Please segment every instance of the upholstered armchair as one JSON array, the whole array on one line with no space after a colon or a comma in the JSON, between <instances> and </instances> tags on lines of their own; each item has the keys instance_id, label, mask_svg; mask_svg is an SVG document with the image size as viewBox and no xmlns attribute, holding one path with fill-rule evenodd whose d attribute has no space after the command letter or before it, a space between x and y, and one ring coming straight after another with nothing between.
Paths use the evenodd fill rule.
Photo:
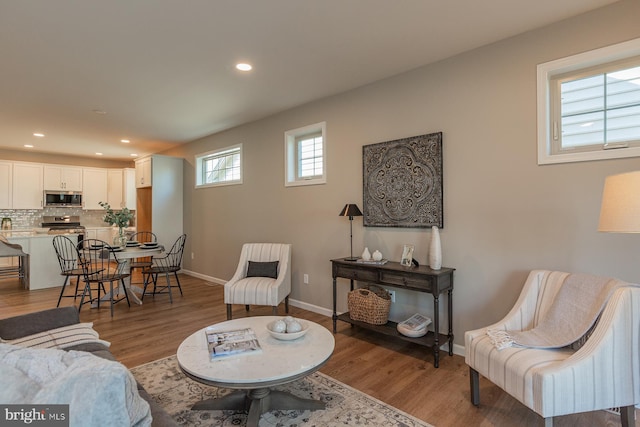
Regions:
<instances>
[{"instance_id":1,"label":"upholstered armchair","mask_svg":"<svg viewBox=\"0 0 640 427\"><path fill-rule=\"evenodd\" d=\"M267 243L248 243L243 245L238 266L234 275L225 285L224 294L224 300L227 307L227 319L232 319L232 304L244 304L248 312L250 305L263 305L272 306L274 315L277 314L277 307L284 299L285 303L285 310L288 314L288 301L291 290L291 244Z\"/></svg>"},{"instance_id":2,"label":"upholstered armchair","mask_svg":"<svg viewBox=\"0 0 640 427\"><path fill-rule=\"evenodd\" d=\"M465 333L465 360L470 369L471 402L477 406L480 400L479 391L479 374L485 377L542 417L546 426L551 426L554 416L620 407L622 426L633 426L635 417L634 405L640 404L640 288L622 282L610 297L595 326L580 342L580 346L570 346L558 349L544 349L515 346L498 350L487 335L487 330L526 331L536 326L548 311L568 273L537 270L530 273L519 298L505 318L490 326Z\"/></svg>"}]
</instances>

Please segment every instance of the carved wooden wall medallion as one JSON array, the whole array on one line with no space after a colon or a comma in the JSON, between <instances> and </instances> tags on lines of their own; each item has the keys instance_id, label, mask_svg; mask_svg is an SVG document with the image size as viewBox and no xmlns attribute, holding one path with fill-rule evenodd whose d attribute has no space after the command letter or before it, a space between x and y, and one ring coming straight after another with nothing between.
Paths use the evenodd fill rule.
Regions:
<instances>
[{"instance_id":1,"label":"carved wooden wall medallion","mask_svg":"<svg viewBox=\"0 0 640 427\"><path fill-rule=\"evenodd\" d=\"M434 133L363 146L363 216L364 226L387 227L423 228L434 226L443 227L442 133Z\"/></svg>"}]
</instances>

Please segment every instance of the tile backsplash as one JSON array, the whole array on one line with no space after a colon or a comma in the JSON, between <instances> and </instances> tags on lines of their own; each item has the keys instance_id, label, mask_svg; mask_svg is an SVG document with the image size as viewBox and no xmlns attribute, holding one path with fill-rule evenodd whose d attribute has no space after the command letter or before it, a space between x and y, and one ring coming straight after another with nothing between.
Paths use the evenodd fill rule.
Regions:
<instances>
[{"instance_id":1,"label":"tile backsplash","mask_svg":"<svg viewBox=\"0 0 640 427\"><path fill-rule=\"evenodd\" d=\"M96 227L109 226L102 220L105 213L103 210L83 210L80 208L52 208L50 207L42 209L26 210L0 209L0 218L9 217L11 220L13 229L40 228L43 216L57 216L70 215L79 216L81 225L88 227ZM135 216L131 224L135 224Z\"/></svg>"}]
</instances>

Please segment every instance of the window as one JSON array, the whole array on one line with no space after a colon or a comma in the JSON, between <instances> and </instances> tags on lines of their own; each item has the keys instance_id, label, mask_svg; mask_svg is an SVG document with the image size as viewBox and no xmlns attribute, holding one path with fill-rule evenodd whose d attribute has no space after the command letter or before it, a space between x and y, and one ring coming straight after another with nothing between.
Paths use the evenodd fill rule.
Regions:
<instances>
[{"instance_id":1,"label":"window","mask_svg":"<svg viewBox=\"0 0 640 427\"><path fill-rule=\"evenodd\" d=\"M285 132L285 159L286 171L285 186L293 186L322 184L326 183L326 122L320 123Z\"/></svg>"},{"instance_id":2,"label":"window","mask_svg":"<svg viewBox=\"0 0 640 427\"><path fill-rule=\"evenodd\" d=\"M242 184L242 145L240 144L235 146L196 155L196 187L202 187L235 184Z\"/></svg>"},{"instance_id":3,"label":"window","mask_svg":"<svg viewBox=\"0 0 640 427\"><path fill-rule=\"evenodd\" d=\"M545 164L640 156L640 39L538 65L538 164Z\"/></svg>"}]
</instances>

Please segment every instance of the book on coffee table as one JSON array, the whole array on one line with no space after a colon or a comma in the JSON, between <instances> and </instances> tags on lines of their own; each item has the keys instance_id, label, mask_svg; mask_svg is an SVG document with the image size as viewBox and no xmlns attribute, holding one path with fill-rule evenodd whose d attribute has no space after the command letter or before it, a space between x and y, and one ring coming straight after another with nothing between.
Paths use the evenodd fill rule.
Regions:
<instances>
[{"instance_id":1,"label":"book on coffee table","mask_svg":"<svg viewBox=\"0 0 640 427\"><path fill-rule=\"evenodd\" d=\"M211 360L216 360L231 356L245 354L252 354L260 352L261 348L255 332L250 328L234 330L221 330L213 328L206 328L205 333L207 341L207 345Z\"/></svg>"}]
</instances>

